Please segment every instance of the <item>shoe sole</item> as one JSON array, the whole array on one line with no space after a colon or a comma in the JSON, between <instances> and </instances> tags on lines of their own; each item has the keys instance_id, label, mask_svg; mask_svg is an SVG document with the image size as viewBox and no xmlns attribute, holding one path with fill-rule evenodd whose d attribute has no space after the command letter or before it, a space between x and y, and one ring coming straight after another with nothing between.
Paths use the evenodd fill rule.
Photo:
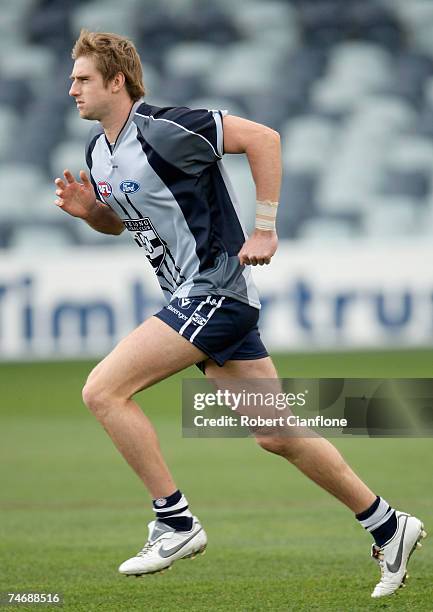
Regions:
<instances>
[{"instance_id":1,"label":"shoe sole","mask_svg":"<svg viewBox=\"0 0 433 612\"><path fill-rule=\"evenodd\" d=\"M420 532L408 556L406 563L406 569L405 573L402 578L400 585L391 593L385 594L374 598L376 599L380 599L384 597L388 597L397 594L399 590L406 587L406 581L408 580L409 576L407 569L408 564L411 557L415 550L422 548L421 540L427 537L427 533L425 530L423 523L421 523L420 528Z\"/></svg>"},{"instance_id":2,"label":"shoe sole","mask_svg":"<svg viewBox=\"0 0 433 612\"><path fill-rule=\"evenodd\" d=\"M149 572L124 574L125 577L135 576L133 577L139 578L145 576L158 574L162 574L166 571L172 569L172 566L175 561L179 561L185 559L191 559L191 560L200 555L204 555L206 551L207 543L198 550L173 561L166 567Z\"/></svg>"}]
</instances>

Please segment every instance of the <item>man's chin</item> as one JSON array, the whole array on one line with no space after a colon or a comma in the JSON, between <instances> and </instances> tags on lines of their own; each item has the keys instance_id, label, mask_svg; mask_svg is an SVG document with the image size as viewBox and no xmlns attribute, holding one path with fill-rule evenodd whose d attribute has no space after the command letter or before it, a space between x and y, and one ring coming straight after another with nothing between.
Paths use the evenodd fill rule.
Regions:
<instances>
[{"instance_id":1,"label":"man's chin","mask_svg":"<svg viewBox=\"0 0 433 612\"><path fill-rule=\"evenodd\" d=\"M79 114L81 119L90 120L95 120L97 119L91 112L81 108L78 108Z\"/></svg>"}]
</instances>

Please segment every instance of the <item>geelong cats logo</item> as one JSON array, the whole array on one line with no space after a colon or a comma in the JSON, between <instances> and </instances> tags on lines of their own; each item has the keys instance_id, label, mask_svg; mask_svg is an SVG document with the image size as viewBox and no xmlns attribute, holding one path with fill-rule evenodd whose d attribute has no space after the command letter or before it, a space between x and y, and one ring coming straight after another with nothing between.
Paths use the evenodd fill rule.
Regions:
<instances>
[{"instance_id":1,"label":"geelong cats logo","mask_svg":"<svg viewBox=\"0 0 433 612\"><path fill-rule=\"evenodd\" d=\"M123 220L124 224L127 230L133 233L135 242L141 247L144 248L146 256L156 272L158 272L166 256L166 247L157 232L149 218L147 218L132 220Z\"/></svg>"}]
</instances>

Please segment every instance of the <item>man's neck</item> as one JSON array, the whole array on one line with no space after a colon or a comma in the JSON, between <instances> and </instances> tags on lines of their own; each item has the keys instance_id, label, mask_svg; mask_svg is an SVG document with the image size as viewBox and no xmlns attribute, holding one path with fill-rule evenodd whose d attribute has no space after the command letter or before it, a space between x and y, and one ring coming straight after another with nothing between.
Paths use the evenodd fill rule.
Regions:
<instances>
[{"instance_id":1,"label":"man's neck","mask_svg":"<svg viewBox=\"0 0 433 612\"><path fill-rule=\"evenodd\" d=\"M127 121L134 103L128 99L123 103L109 115L101 120L102 125L107 139L109 143L114 143Z\"/></svg>"}]
</instances>

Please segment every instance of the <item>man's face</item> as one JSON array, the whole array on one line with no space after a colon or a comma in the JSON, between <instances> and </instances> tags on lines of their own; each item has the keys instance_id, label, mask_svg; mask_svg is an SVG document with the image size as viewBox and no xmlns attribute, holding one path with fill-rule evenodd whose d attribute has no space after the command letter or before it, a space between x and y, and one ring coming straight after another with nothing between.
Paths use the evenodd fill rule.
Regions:
<instances>
[{"instance_id":1,"label":"man's face","mask_svg":"<svg viewBox=\"0 0 433 612\"><path fill-rule=\"evenodd\" d=\"M75 62L71 76L72 84L68 94L75 99L81 118L91 120L99 120L109 112L111 102L113 97L110 84L105 87L101 73L96 69L94 57L88 56L80 56Z\"/></svg>"}]
</instances>

